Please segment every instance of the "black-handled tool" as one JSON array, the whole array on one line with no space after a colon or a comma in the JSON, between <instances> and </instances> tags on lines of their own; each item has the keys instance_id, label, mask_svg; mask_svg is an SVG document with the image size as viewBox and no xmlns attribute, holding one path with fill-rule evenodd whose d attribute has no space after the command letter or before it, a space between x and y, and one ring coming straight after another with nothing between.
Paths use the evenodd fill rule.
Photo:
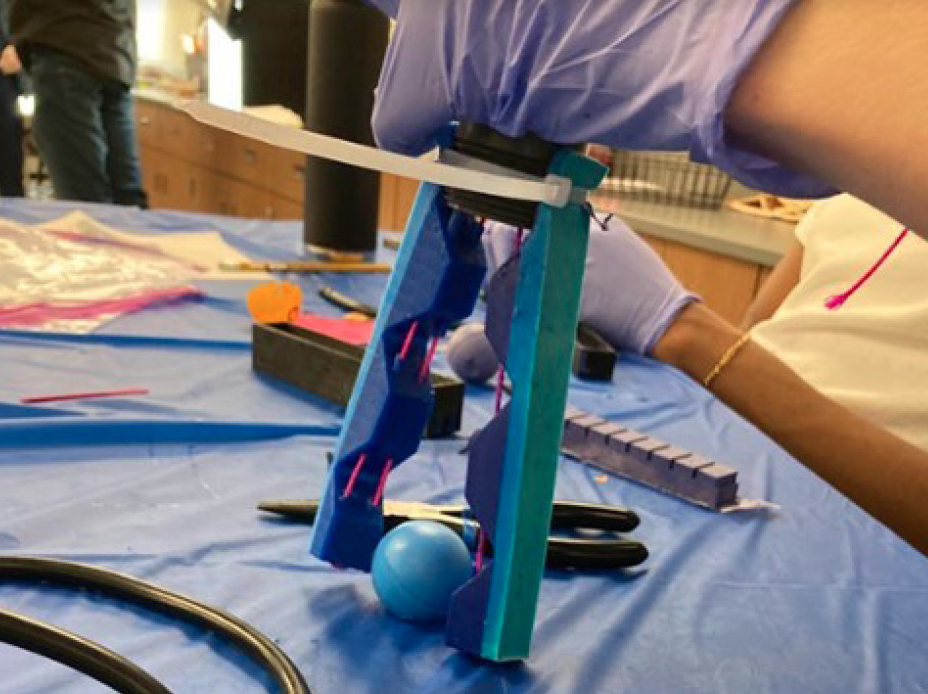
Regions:
<instances>
[{"instance_id":1,"label":"black-handled tool","mask_svg":"<svg viewBox=\"0 0 928 694\"><path fill-rule=\"evenodd\" d=\"M319 296L335 306L373 318L377 316L377 309L354 298L344 294L327 285L322 285L318 291Z\"/></svg>"},{"instance_id":2,"label":"black-handled tool","mask_svg":"<svg viewBox=\"0 0 928 694\"><path fill-rule=\"evenodd\" d=\"M546 562L548 568L591 570L619 569L638 565L647 559L648 553L644 545L637 541L611 537L585 538L581 539L552 536L549 540ZM629 532L639 525L639 517L633 511L620 507L591 503L558 501L553 504L552 529L595 530L610 532ZM385 533L409 520L432 520L451 528L467 541L475 539L479 525L467 516L467 508L461 504L438 505L416 502L385 500L383 505ZM318 500L276 500L259 503L258 509L302 522L313 523L318 509ZM492 547L487 547L487 555L492 557Z\"/></svg>"}]
</instances>

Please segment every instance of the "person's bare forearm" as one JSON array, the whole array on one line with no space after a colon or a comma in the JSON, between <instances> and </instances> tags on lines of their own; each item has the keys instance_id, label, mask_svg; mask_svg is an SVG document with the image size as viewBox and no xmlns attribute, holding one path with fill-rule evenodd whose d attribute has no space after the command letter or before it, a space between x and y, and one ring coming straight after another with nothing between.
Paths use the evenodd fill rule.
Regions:
<instances>
[{"instance_id":1,"label":"person's bare forearm","mask_svg":"<svg viewBox=\"0 0 928 694\"><path fill-rule=\"evenodd\" d=\"M928 178L928 68L928 2L916 0L799 0L744 74L727 108L727 124L733 139L744 146L816 176L839 189L855 194L928 238L928 207L925 203L925 182Z\"/></svg>"},{"instance_id":2,"label":"person's bare forearm","mask_svg":"<svg viewBox=\"0 0 928 694\"><path fill-rule=\"evenodd\" d=\"M767 351L749 341L735 356L712 383L712 389L719 398L763 431L798 460L855 502L924 554L928 551L928 454L855 415L822 395ZM654 351L656 357L679 368L697 380L702 380L739 336L737 330L700 303L686 309L657 344Z\"/></svg>"},{"instance_id":3,"label":"person's bare forearm","mask_svg":"<svg viewBox=\"0 0 928 694\"><path fill-rule=\"evenodd\" d=\"M772 317L799 282L801 274L804 251L802 244L795 240L777 264L771 274L759 289L756 296L747 310L740 327L744 330L749 330L759 323Z\"/></svg>"}]
</instances>

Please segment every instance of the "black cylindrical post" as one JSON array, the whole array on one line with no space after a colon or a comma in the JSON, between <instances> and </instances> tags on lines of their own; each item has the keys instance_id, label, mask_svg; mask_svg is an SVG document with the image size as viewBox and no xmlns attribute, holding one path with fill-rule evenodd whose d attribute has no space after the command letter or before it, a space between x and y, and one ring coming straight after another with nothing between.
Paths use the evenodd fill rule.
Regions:
<instances>
[{"instance_id":1,"label":"black cylindrical post","mask_svg":"<svg viewBox=\"0 0 928 694\"><path fill-rule=\"evenodd\" d=\"M238 13L234 14L232 30L241 41L243 58L243 105L258 106L270 104L282 104L305 119L308 56L307 47L309 0L244 0Z\"/></svg>"},{"instance_id":2,"label":"black cylindrical post","mask_svg":"<svg viewBox=\"0 0 928 694\"><path fill-rule=\"evenodd\" d=\"M309 130L364 144L373 144L370 121L373 105L373 97L388 39L389 19L362 0L313 0L310 6L306 126ZM304 240L311 251L345 254L363 254L375 250L380 174L313 157L307 159L305 191Z\"/></svg>"}]
</instances>

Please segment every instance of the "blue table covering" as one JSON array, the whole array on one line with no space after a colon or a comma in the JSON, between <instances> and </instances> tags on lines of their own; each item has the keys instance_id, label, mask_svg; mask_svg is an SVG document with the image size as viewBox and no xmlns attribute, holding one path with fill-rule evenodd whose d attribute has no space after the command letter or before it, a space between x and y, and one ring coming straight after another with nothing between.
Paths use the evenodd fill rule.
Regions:
<instances>
[{"instance_id":1,"label":"blue table covering","mask_svg":"<svg viewBox=\"0 0 928 694\"><path fill-rule=\"evenodd\" d=\"M622 356L612 386L573 383L570 403L736 466L744 495L776 502L778 513L718 515L565 459L558 480L558 497L629 505L643 518L635 535L648 545L652 558L629 572L593 576L551 571L542 585L533 654L525 664L495 665L477 662L445 647L441 628L404 624L383 613L366 575L336 570L307 556L309 528L262 518L253 507L261 499L317 496L323 486L326 452L332 450L340 422L340 408L258 378L250 369L250 324L244 302L248 281L205 284L209 298L124 316L87 336L0 331L0 552L58 557L125 571L224 608L259 627L289 652L315 692L641 692L928 692L928 561L786 455L766 438L678 372L645 359ZM36 586L0 585L0 605L72 629L137 661L176 692L251 692L270 685L261 672L217 637L97 596ZM300 255L300 225L84 205L79 208L117 228L148 233L219 229L230 244L257 257L286 260ZM442 502L460 501L465 470L461 440L489 417L493 402L490 391L470 387L460 439L424 442L418 454L390 476L390 497ZM99 685L37 656L0 644L0 692L99 692ZM150 396L26 407L18 404L22 396L129 387L150 387ZM0 216L34 223L59 216L76 205L2 200ZM376 303L385 278L331 276L324 280L364 300ZM302 278L310 310L335 313L311 291L322 279Z\"/></svg>"}]
</instances>

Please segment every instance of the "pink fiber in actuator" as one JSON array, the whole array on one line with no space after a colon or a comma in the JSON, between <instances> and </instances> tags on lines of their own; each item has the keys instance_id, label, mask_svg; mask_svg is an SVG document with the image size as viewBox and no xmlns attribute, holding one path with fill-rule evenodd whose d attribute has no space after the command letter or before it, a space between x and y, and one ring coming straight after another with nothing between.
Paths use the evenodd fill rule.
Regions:
<instances>
[{"instance_id":1,"label":"pink fiber in actuator","mask_svg":"<svg viewBox=\"0 0 928 694\"><path fill-rule=\"evenodd\" d=\"M429 375L432 362L436 351L439 338L436 336L431 338L427 352L420 366L419 380L424 382Z\"/></svg>"},{"instance_id":2,"label":"pink fiber in actuator","mask_svg":"<svg viewBox=\"0 0 928 694\"><path fill-rule=\"evenodd\" d=\"M342 493L342 498L346 498L350 496L360 472L367 458L366 454L361 453L351 473L348 481Z\"/></svg>"},{"instance_id":3,"label":"pink fiber in actuator","mask_svg":"<svg viewBox=\"0 0 928 694\"><path fill-rule=\"evenodd\" d=\"M377 506L381 503L389 474L392 470L393 462L390 458L386 463L374 495L371 501L372 505Z\"/></svg>"}]
</instances>

